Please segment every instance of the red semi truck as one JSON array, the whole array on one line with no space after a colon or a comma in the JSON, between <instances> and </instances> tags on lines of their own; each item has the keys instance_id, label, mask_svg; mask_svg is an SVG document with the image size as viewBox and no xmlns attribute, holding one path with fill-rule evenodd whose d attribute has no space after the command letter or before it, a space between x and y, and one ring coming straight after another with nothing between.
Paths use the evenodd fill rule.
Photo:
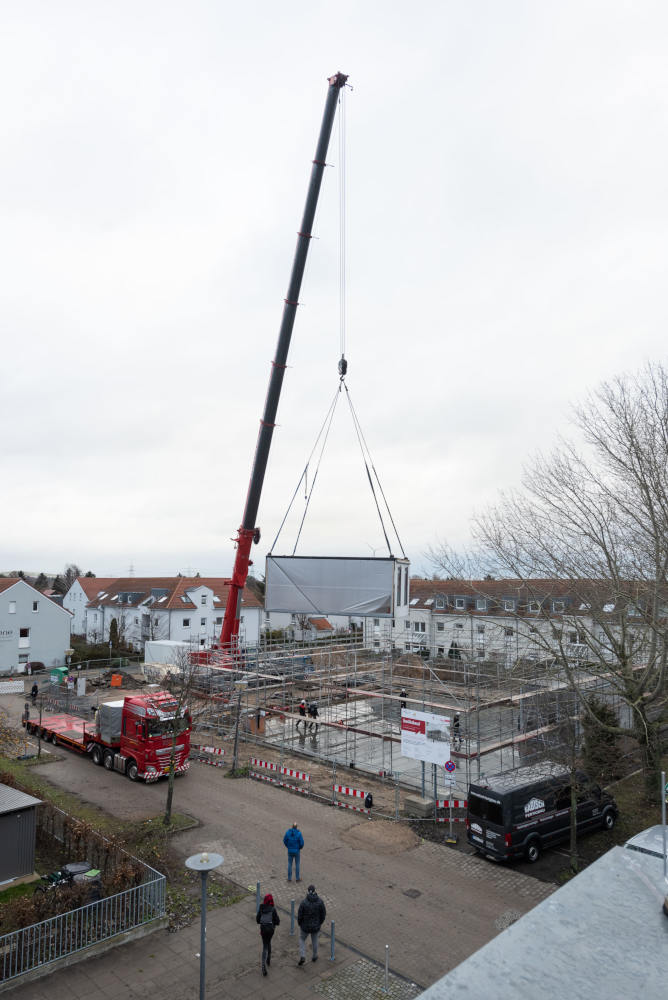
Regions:
<instances>
[{"instance_id":1,"label":"red semi truck","mask_svg":"<svg viewBox=\"0 0 668 1000\"><path fill-rule=\"evenodd\" d=\"M88 755L94 763L127 775L132 781L141 780L152 782L169 773L173 729L177 731L175 754L175 773L185 773L189 767L191 720L188 710L179 711L178 703L171 694L165 691L160 691L147 695L136 695L99 704L92 722L70 714L43 714L41 719L22 719L27 731L51 742Z\"/></svg>"}]
</instances>

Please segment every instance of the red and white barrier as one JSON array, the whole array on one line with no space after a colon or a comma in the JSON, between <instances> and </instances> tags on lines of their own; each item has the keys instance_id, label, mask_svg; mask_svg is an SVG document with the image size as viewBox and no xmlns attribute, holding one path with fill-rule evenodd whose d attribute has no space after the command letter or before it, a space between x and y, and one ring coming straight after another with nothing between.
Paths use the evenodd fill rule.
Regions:
<instances>
[{"instance_id":1,"label":"red and white barrier","mask_svg":"<svg viewBox=\"0 0 668 1000\"><path fill-rule=\"evenodd\" d=\"M290 768L284 767L273 762L263 760L253 757L250 761L251 768L261 768L280 775L298 780L306 783L307 787L299 786L279 779L274 777L270 774L263 774L253 770L249 770L249 776L256 779L267 781L277 786L308 795L310 792L310 774Z\"/></svg>"},{"instance_id":2,"label":"red and white barrier","mask_svg":"<svg viewBox=\"0 0 668 1000\"><path fill-rule=\"evenodd\" d=\"M225 750L221 748L216 747L193 744L191 744L191 749L196 751L203 752L214 755L221 755L221 756L225 754Z\"/></svg>"},{"instance_id":3,"label":"red and white barrier","mask_svg":"<svg viewBox=\"0 0 668 1000\"><path fill-rule=\"evenodd\" d=\"M367 794L365 791L342 785L333 785L332 787L334 794L333 804L341 808L345 808L360 812L366 815L370 815L370 809L345 802L341 802L337 800L336 795L346 795L355 798L360 798L365 799Z\"/></svg>"},{"instance_id":4,"label":"red and white barrier","mask_svg":"<svg viewBox=\"0 0 668 1000\"><path fill-rule=\"evenodd\" d=\"M467 800L451 799L447 799L443 800L437 800L436 803L437 808L467 808L468 804Z\"/></svg>"},{"instance_id":5,"label":"red and white barrier","mask_svg":"<svg viewBox=\"0 0 668 1000\"><path fill-rule=\"evenodd\" d=\"M448 817L436 817L436 822L443 823L447 823L451 822L455 823L457 822L464 823L467 819L464 817L454 817L456 816L451 817L447 816Z\"/></svg>"}]
</instances>

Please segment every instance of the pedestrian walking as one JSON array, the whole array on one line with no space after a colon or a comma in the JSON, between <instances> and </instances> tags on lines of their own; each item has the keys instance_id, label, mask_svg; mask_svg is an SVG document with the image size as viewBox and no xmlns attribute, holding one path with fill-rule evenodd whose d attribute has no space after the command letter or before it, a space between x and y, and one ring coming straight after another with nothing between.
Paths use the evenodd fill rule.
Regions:
<instances>
[{"instance_id":1,"label":"pedestrian walking","mask_svg":"<svg viewBox=\"0 0 668 1000\"><path fill-rule=\"evenodd\" d=\"M298 911L298 924L300 929L299 940L299 948L300 956L298 966L304 965L306 958L306 939L310 933L312 946L312 963L318 960L318 936L326 915L326 908L324 903L317 893L314 885L310 884L306 896L300 904Z\"/></svg>"},{"instance_id":2,"label":"pedestrian walking","mask_svg":"<svg viewBox=\"0 0 668 1000\"><path fill-rule=\"evenodd\" d=\"M31 695L32 703L35 704L39 692L38 685L35 681L32 686L31 691Z\"/></svg>"},{"instance_id":3,"label":"pedestrian walking","mask_svg":"<svg viewBox=\"0 0 668 1000\"><path fill-rule=\"evenodd\" d=\"M294 822L291 828L286 831L283 840L288 852L288 870L287 881L292 882L292 877L293 861L295 868L295 876L296 882L300 882L300 853L304 846L304 839L302 834L298 827L297 822Z\"/></svg>"},{"instance_id":4,"label":"pedestrian walking","mask_svg":"<svg viewBox=\"0 0 668 1000\"><path fill-rule=\"evenodd\" d=\"M261 969L263 977L267 975L267 969L271 963L271 944L275 929L280 923L280 919L274 903L273 894L266 894L257 911L256 920L260 928L262 947Z\"/></svg>"},{"instance_id":5,"label":"pedestrian walking","mask_svg":"<svg viewBox=\"0 0 668 1000\"><path fill-rule=\"evenodd\" d=\"M309 704L308 713L311 720L309 724L309 731L317 733L318 729L318 725L317 721L318 717L318 708L316 702L312 702Z\"/></svg>"}]
</instances>

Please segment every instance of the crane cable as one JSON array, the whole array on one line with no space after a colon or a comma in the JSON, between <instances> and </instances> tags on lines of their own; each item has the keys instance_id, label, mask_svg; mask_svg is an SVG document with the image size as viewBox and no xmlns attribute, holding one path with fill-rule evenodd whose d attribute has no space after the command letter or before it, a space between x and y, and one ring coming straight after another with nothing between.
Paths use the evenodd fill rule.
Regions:
<instances>
[{"instance_id":1,"label":"crane cable","mask_svg":"<svg viewBox=\"0 0 668 1000\"><path fill-rule=\"evenodd\" d=\"M338 364L339 384L321 427L269 552L273 551L290 512L300 487L304 483L305 492L304 496L305 504L292 554L296 552L317 479L324 451L330 432L336 408L342 389L345 389L346 396L372 494L390 557L392 552L373 480L374 476L404 559L405 552L366 441L345 380L347 372L347 360L345 356L347 316L347 271L346 248L347 241L346 156L347 152L345 87L342 87L339 96L339 168L338 175L339 197L339 324L340 358ZM308 473L311 462L318 448L321 441L314 476L308 489Z\"/></svg>"}]
</instances>

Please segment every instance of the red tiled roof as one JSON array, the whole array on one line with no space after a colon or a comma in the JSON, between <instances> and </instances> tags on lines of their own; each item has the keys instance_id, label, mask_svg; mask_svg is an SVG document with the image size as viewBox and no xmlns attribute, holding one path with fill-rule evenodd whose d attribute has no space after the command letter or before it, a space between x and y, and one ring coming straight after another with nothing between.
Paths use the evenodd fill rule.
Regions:
<instances>
[{"instance_id":1,"label":"red tiled roof","mask_svg":"<svg viewBox=\"0 0 668 1000\"><path fill-rule=\"evenodd\" d=\"M325 618L319 617L321 618L309 618L309 623L318 631L333 631L333 627L331 623Z\"/></svg>"},{"instance_id":2,"label":"red tiled roof","mask_svg":"<svg viewBox=\"0 0 668 1000\"><path fill-rule=\"evenodd\" d=\"M107 606L118 607L118 602L112 598L121 593L138 595L134 601L123 603L122 607L136 607L147 599L153 590L163 590L167 599L159 603L155 601L150 605L158 610L192 610L197 607L190 599L188 592L203 586L212 590L214 594L214 608L223 609L226 605L229 587L229 581L225 578L182 577L154 578L131 577L111 579L104 588L98 587L95 594L88 602L89 607ZM262 608L262 603L249 588L244 588L242 596L242 605L247 608ZM100 589L106 590L106 596L100 600L96 595Z\"/></svg>"},{"instance_id":3,"label":"red tiled roof","mask_svg":"<svg viewBox=\"0 0 668 1000\"><path fill-rule=\"evenodd\" d=\"M115 578L85 577L78 577L77 581L84 591L89 601L95 598L100 592L105 591L114 583Z\"/></svg>"},{"instance_id":4,"label":"red tiled roof","mask_svg":"<svg viewBox=\"0 0 668 1000\"><path fill-rule=\"evenodd\" d=\"M2 592L19 582L20 578L0 578L0 592Z\"/></svg>"}]
</instances>

